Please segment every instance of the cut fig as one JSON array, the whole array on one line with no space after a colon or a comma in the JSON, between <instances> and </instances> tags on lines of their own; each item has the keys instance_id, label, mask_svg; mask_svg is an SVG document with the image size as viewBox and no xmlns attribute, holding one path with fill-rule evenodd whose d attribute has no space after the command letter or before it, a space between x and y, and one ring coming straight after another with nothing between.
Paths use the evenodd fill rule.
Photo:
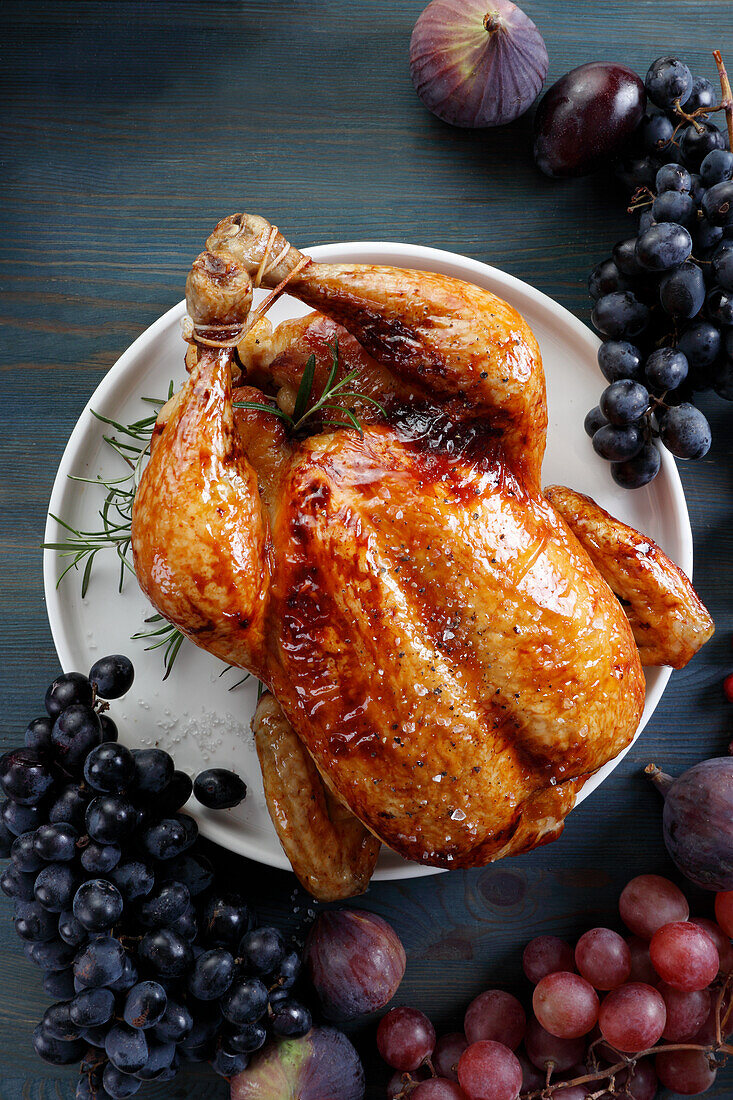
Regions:
<instances>
[{"instance_id":1,"label":"cut fig","mask_svg":"<svg viewBox=\"0 0 733 1100\"><path fill-rule=\"evenodd\" d=\"M313 1028L304 1038L274 1041L254 1056L248 1068L231 1080L231 1100L363 1100L365 1093L364 1072L358 1054L346 1036L335 1028Z\"/></svg>"}]
</instances>

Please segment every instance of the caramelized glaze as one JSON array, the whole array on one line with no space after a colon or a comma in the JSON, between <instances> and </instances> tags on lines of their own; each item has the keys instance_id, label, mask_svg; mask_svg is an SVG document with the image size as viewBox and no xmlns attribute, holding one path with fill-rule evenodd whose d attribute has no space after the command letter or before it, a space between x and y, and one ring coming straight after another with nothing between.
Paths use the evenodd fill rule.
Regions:
<instances>
[{"instance_id":1,"label":"caramelized glaze","mask_svg":"<svg viewBox=\"0 0 733 1100\"><path fill-rule=\"evenodd\" d=\"M195 307L208 325L234 314L220 272L231 272L232 296L241 295L242 272L260 273L267 268L266 240L276 240L279 261L262 283L274 286L295 268L288 291L319 311L274 330L263 321L240 341L238 353L201 346L188 384L161 420L161 430L134 505L133 544L138 580L157 608L198 644L257 675L266 684L329 788L371 832L407 858L447 867L475 866L556 837L583 781L631 741L644 707L644 682L639 655L625 611L605 580L598 553L540 490L547 418L543 372L537 342L519 313L486 291L439 274L357 265L297 264L302 257L260 219L240 214L218 225L207 246L224 253L208 303L197 265ZM323 393L336 335L341 348L340 378L356 364L360 392L379 399L384 412L354 400L364 432L313 425L311 434L292 435L269 412L231 409L231 378L241 372L237 397L291 401L308 356L317 356L313 396ZM283 801L271 805L282 832ZM656 594L665 583L664 569L655 573Z\"/></svg>"}]
</instances>

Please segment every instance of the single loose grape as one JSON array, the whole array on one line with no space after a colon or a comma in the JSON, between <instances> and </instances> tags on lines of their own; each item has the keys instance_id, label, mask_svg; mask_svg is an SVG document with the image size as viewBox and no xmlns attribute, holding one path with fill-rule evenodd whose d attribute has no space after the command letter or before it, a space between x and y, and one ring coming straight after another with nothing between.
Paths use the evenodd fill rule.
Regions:
<instances>
[{"instance_id":1,"label":"single loose grape","mask_svg":"<svg viewBox=\"0 0 733 1100\"><path fill-rule=\"evenodd\" d=\"M113 654L102 658L95 663L89 673L89 680L95 687L98 695L104 699L117 699L126 693L130 688L134 679L134 671L132 663L125 655Z\"/></svg>"},{"instance_id":2,"label":"single loose grape","mask_svg":"<svg viewBox=\"0 0 733 1100\"><path fill-rule=\"evenodd\" d=\"M655 932L650 944L650 955L653 966L661 978L676 989L687 991L703 990L715 979L719 969L719 955L714 943L704 930L688 921L679 921L666 924Z\"/></svg>"},{"instance_id":3,"label":"single loose grape","mask_svg":"<svg viewBox=\"0 0 733 1100\"><path fill-rule=\"evenodd\" d=\"M640 350L634 345L627 341L608 340L600 346L598 352L598 362L601 370L608 382L614 382L624 378L639 380L643 377L643 358Z\"/></svg>"},{"instance_id":4,"label":"single loose grape","mask_svg":"<svg viewBox=\"0 0 733 1100\"><path fill-rule=\"evenodd\" d=\"M654 987L639 983L628 983L608 993L600 1007L599 1024L602 1035L614 1048L625 1053L634 1053L652 1047L662 1035L666 1022L666 1007L662 996Z\"/></svg>"},{"instance_id":5,"label":"single loose grape","mask_svg":"<svg viewBox=\"0 0 733 1100\"><path fill-rule=\"evenodd\" d=\"M203 805L211 809L218 809L231 808L241 803L246 796L247 791L246 784L233 770L220 769L209 769L198 774L194 780L193 789L194 797Z\"/></svg>"},{"instance_id":6,"label":"single loose grape","mask_svg":"<svg viewBox=\"0 0 733 1100\"><path fill-rule=\"evenodd\" d=\"M468 1007L464 1020L464 1033L469 1044L485 1039L501 1043L514 1051L523 1039L526 1027L526 1015L520 1002L510 994L500 990L488 990L475 998Z\"/></svg>"},{"instance_id":7,"label":"single loose grape","mask_svg":"<svg viewBox=\"0 0 733 1100\"><path fill-rule=\"evenodd\" d=\"M678 321L690 320L698 315L705 302L705 283L703 273L695 263L686 261L664 276L659 286L659 299L664 310L673 318Z\"/></svg>"},{"instance_id":8,"label":"single loose grape","mask_svg":"<svg viewBox=\"0 0 733 1100\"><path fill-rule=\"evenodd\" d=\"M707 1020L711 1005L711 995L708 989L687 992L681 991L662 981L657 987L665 1000L666 1014L666 1022L662 1037L671 1042L682 1042L693 1038Z\"/></svg>"},{"instance_id":9,"label":"single loose grape","mask_svg":"<svg viewBox=\"0 0 733 1100\"><path fill-rule=\"evenodd\" d=\"M692 178L690 172L682 165L675 163L669 163L660 167L656 175L655 184L657 195L671 191L682 193L690 193L692 186Z\"/></svg>"},{"instance_id":10,"label":"single loose grape","mask_svg":"<svg viewBox=\"0 0 733 1100\"><path fill-rule=\"evenodd\" d=\"M645 445L645 432L640 424L630 424L623 427L607 423L600 427L592 437L593 450L602 458L614 462L625 462L634 458L639 455Z\"/></svg>"},{"instance_id":11,"label":"single loose grape","mask_svg":"<svg viewBox=\"0 0 733 1100\"><path fill-rule=\"evenodd\" d=\"M661 456L658 448L652 442L644 444L638 453L628 460L611 462L611 471L613 480L623 488L630 489L642 488L653 480L658 474L661 464Z\"/></svg>"},{"instance_id":12,"label":"single loose grape","mask_svg":"<svg viewBox=\"0 0 733 1100\"><path fill-rule=\"evenodd\" d=\"M457 1065L461 1055L468 1045L468 1041L463 1033L456 1032L445 1035L438 1039L431 1059L434 1067L439 1076L457 1082Z\"/></svg>"},{"instance_id":13,"label":"single loose grape","mask_svg":"<svg viewBox=\"0 0 733 1100\"><path fill-rule=\"evenodd\" d=\"M388 1065L403 1072L410 1072L417 1069L432 1053L435 1046L436 1038L433 1026L427 1017L417 1009L405 1007L391 1009L382 1019L377 1030L377 1045L381 1056Z\"/></svg>"},{"instance_id":14,"label":"single loose grape","mask_svg":"<svg viewBox=\"0 0 733 1100\"><path fill-rule=\"evenodd\" d=\"M631 953L627 944L619 934L609 928L595 928L585 933L578 941L575 951L575 960L580 974L596 989L606 991L617 987L628 981L631 971Z\"/></svg>"},{"instance_id":15,"label":"single loose grape","mask_svg":"<svg viewBox=\"0 0 733 1100\"><path fill-rule=\"evenodd\" d=\"M645 78L645 85L648 96L655 105L662 108L669 108L678 103L683 106L689 98L693 87L693 77L687 65L678 58L671 56L664 56L655 60L650 67Z\"/></svg>"},{"instance_id":16,"label":"single loose grape","mask_svg":"<svg viewBox=\"0 0 733 1100\"><path fill-rule=\"evenodd\" d=\"M659 1053L656 1058L655 1065L659 1079L666 1088L683 1095L698 1095L706 1091L714 1084L717 1073L716 1069L711 1067L708 1057L701 1051L672 1051Z\"/></svg>"},{"instance_id":17,"label":"single loose grape","mask_svg":"<svg viewBox=\"0 0 733 1100\"><path fill-rule=\"evenodd\" d=\"M715 944L718 951L720 964L720 973L725 975L733 971L733 944L718 923L707 918L691 917L690 921L705 931Z\"/></svg>"},{"instance_id":18,"label":"single loose grape","mask_svg":"<svg viewBox=\"0 0 733 1100\"><path fill-rule=\"evenodd\" d=\"M683 459L698 459L707 454L712 443L712 435L709 423L703 413L689 402L685 402L669 409L659 419L660 436L665 446L677 457Z\"/></svg>"},{"instance_id":19,"label":"single loose grape","mask_svg":"<svg viewBox=\"0 0 733 1100\"><path fill-rule=\"evenodd\" d=\"M645 367L646 378L653 387L661 392L677 388L687 377L689 366L686 356L678 348L670 347L664 347L655 350L649 355Z\"/></svg>"},{"instance_id":20,"label":"single loose grape","mask_svg":"<svg viewBox=\"0 0 733 1100\"><path fill-rule=\"evenodd\" d=\"M658 271L669 271L686 261L692 252L692 239L687 229L683 226L673 222L663 222L652 226L638 237L636 247L636 259L645 270Z\"/></svg>"},{"instance_id":21,"label":"single loose grape","mask_svg":"<svg viewBox=\"0 0 733 1100\"><path fill-rule=\"evenodd\" d=\"M410 1093L412 1100L465 1100L466 1094L457 1083L437 1076L420 1083L414 1091Z\"/></svg>"},{"instance_id":22,"label":"single loose grape","mask_svg":"<svg viewBox=\"0 0 733 1100\"><path fill-rule=\"evenodd\" d=\"M650 940L658 928L673 921L686 921L689 915L689 906L685 897L676 885L667 879L656 875L641 875L631 880L624 889L619 900L619 910L621 918L630 931L646 940Z\"/></svg>"},{"instance_id":23,"label":"single loose grape","mask_svg":"<svg viewBox=\"0 0 733 1100\"><path fill-rule=\"evenodd\" d=\"M552 1035L544 1029L534 1016L529 1016L527 1023L527 1029L524 1042L526 1053L532 1064L544 1073L551 1063L554 1071L564 1073L583 1059L587 1044L583 1037L572 1039L563 1039Z\"/></svg>"},{"instance_id":24,"label":"single loose grape","mask_svg":"<svg viewBox=\"0 0 733 1100\"><path fill-rule=\"evenodd\" d=\"M458 1065L458 1077L460 1085L469 1100L517 1100L522 1086L522 1071L520 1063L511 1050L501 1044L487 1040L483 1040L468 1046L460 1058Z\"/></svg>"},{"instance_id":25,"label":"single loose grape","mask_svg":"<svg viewBox=\"0 0 733 1100\"><path fill-rule=\"evenodd\" d=\"M533 938L526 946L523 953L522 963L524 972L529 981L536 985L542 978L551 973L561 971L573 971L575 964L573 950L569 943L555 936L546 935Z\"/></svg>"},{"instance_id":26,"label":"single loose grape","mask_svg":"<svg viewBox=\"0 0 733 1100\"><path fill-rule=\"evenodd\" d=\"M598 1017L599 1003L597 994L588 981L578 974L566 972L558 972L545 976L535 987L532 1003L535 1014L540 1024L551 1034L559 1038L571 1039L586 1035L594 1026Z\"/></svg>"}]
</instances>

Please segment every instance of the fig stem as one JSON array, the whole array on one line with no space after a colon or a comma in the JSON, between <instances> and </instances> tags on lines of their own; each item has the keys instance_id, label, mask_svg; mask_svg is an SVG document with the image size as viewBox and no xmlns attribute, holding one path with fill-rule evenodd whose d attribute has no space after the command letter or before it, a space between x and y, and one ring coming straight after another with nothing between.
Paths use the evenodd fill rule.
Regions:
<instances>
[{"instance_id":1,"label":"fig stem","mask_svg":"<svg viewBox=\"0 0 733 1100\"><path fill-rule=\"evenodd\" d=\"M729 138L729 148L733 151L733 94L725 65L720 50L714 50L713 54L719 74L723 99L723 103L721 105L725 111Z\"/></svg>"},{"instance_id":2,"label":"fig stem","mask_svg":"<svg viewBox=\"0 0 733 1100\"><path fill-rule=\"evenodd\" d=\"M654 764L649 764L645 769L645 773L661 794L665 799L675 781L671 776L664 772Z\"/></svg>"},{"instance_id":3,"label":"fig stem","mask_svg":"<svg viewBox=\"0 0 733 1100\"><path fill-rule=\"evenodd\" d=\"M494 9L487 12L483 19L483 25L488 34L492 34L498 30L501 26L501 16L498 10Z\"/></svg>"}]
</instances>

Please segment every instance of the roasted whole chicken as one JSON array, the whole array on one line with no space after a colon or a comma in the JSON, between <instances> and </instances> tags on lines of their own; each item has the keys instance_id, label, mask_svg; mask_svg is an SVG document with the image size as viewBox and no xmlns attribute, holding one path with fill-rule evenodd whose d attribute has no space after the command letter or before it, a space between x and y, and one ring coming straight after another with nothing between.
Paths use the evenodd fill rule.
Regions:
<instances>
[{"instance_id":1,"label":"roasted whole chicken","mask_svg":"<svg viewBox=\"0 0 733 1100\"><path fill-rule=\"evenodd\" d=\"M267 688L252 722L273 824L297 874L315 897L342 898L366 889L381 841L408 859L443 867L472 867L526 850L557 837L584 781L632 740L643 710L645 663L683 666L712 634L712 621L688 580L656 545L571 489L540 487L547 419L543 368L536 339L519 313L489 292L441 274L388 267L313 263L261 217L238 214L220 221L187 278L189 380L162 410L134 506L132 543L138 582L157 609L199 646L258 677ZM264 313L269 301L253 310L253 285L294 296L315 312L272 328Z\"/></svg>"}]
</instances>

